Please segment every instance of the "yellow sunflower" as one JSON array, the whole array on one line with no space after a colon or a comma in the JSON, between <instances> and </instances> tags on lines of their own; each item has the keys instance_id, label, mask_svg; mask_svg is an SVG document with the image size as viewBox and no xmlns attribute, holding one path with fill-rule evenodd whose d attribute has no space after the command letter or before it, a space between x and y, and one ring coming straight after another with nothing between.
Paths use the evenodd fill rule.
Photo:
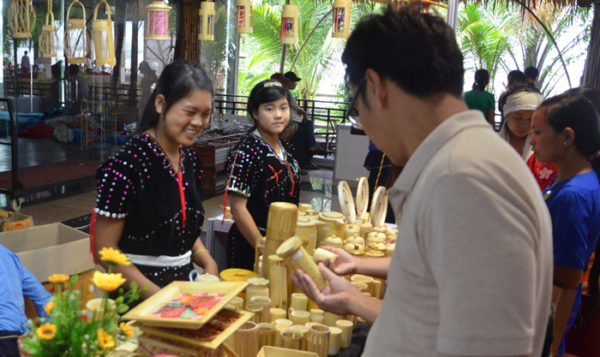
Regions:
<instances>
[{"instance_id":1,"label":"yellow sunflower","mask_svg":"<svg viewBox=\"0 0 600 357\"><path fill-rule=\"evenodd\" d=\"M112 348L116 345L115 344L113 337L108 333L102 329L101 328L97 330L97 337L100 347L104 350L109 349L107 348Z\"/></svg>"},{"instance_id":2,"label":"yellow sunflower","mask_svg":"<svg viewBox=\"0 0 600 357\"><path fill-rule=\"evenodd\" d=\"M134 336L133 328L123 322L121 322L119 326L125 336L129 338L133 338Z\"/></svg>"},{"instance_id":3,"label":"yellow sunflower","mask_svg":"<svg viewBox=\"0 0 600 357\"><path fill-rule=\"evenodd\" d=\"M117 265L131 265L131 263L126 255L118 250L110 247L105 247L100 250L99 254L102 261L115 263Z\"/></svg>"},{"instance_id":4,"label":"yellow sunflower","mask_svg":"<svg viewBox=\"0 0 600 357\"><path fill-rule=\"evenodd\" d=\"M57 329L56 325L49 323L44 323L37 329L36 333L39 338L45 340L50 340L54 338Z\"/></svg>"},{"instance_id":5,"label":"yellow sunflower","mask_svg":"<svg viewBox=\"0 0 600 357\"><path fill-rule=\"evenodd\" d=\"M65 283L69 281L69 276L65 274L53 274L47 279L52 283Z\"/></svg>"},{"instance_id":6,"label":"yellow sunflower","mask_svg":"<svg viewBox=\"0 0 600 357\"><path fill-rule=\"evenodd\" d=\"M54 307L54 304L52 300L50 300L46 305L44 308L44 309L47 314L47 315L51 315L51 313Z\"/></svg>"},{"instance_id":7,"label":"yellow sunflower","mask_svg":"<svg viewBox=\"0 0 600 357\"><path fill-rule=\"evenodd\" d=\"M111 292L115 290L121 286L127 279L123 278L121 273L102 273L98 271L95 271L92 280L94 284L104 291Z\"/></svg>"}]
</instances>

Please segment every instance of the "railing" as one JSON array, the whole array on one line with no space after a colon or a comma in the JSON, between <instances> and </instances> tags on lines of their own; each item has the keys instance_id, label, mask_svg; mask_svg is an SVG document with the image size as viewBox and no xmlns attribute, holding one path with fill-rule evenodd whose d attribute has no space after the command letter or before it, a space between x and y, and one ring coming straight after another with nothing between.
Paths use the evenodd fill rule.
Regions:
<instances>
[{"instance_id":1,"label":"railing","mask_svg":"<svg viewBox=\"0 0 600 357\"><path fill-rule=\"evenodd\" d=\"M345 121L345 115L346 109L349 103L341 101L326 101L299 99L298 103L305 111L310 119L314 120L315 134L317 141L325 145L326 152L325 156L330 154L335 150L336 125ZM232 95L217 95L215 98L215 113L218 115L224 114L247 115L246 110L248 96Z\"/></svg>"}]
</instances>

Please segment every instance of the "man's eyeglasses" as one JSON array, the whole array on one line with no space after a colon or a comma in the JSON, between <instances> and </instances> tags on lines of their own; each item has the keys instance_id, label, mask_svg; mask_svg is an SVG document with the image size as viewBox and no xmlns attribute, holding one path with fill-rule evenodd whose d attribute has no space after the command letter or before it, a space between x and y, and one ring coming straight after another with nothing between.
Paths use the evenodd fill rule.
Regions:
<instances>
[{"instance_id":1,"label":"man's eyeglasses","mask_svg":"<svg viewBox=\"0 0 600 357\"><path fill-rule=\"evenodd\" d=\"M359 96L362 90L364 89L366 81L364 77L360 82L347 110L346 116L349 120L351 124L354 128L362 130L362 126L360 122L358 109L355 108L356 100Z\"/></svg>"}]
</instances>

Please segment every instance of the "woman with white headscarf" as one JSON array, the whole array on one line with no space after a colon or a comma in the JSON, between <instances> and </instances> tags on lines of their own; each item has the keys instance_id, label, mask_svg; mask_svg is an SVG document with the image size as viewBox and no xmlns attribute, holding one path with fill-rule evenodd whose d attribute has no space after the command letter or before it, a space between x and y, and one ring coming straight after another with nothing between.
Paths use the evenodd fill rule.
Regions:
<instances>
[{"instance_id":1,"label":"woman with white headscarf","mask_svg":"<svg viewBox=\"0 0 600 357\"><path fill-rule=\"evenodd\" d=\"M542 164L538 162L533 155L530 142L532 134L531 127L531 118L535 110L543 99L539 92L532 91L525 89L520 90L508 95L503 108L503 114L504 118L502 126L499 133L523 158L532 172L542 191L546 187L557 174L558 170L554 164Z\"/></svg>"}]
</instances>

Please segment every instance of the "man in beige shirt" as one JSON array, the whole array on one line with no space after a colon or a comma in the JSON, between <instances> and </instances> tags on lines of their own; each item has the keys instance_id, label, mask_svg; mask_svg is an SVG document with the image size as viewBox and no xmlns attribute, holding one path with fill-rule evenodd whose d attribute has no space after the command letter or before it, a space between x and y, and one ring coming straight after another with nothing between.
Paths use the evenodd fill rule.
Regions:
<instances>
[{"instance_id":1,"label":"man in beige shirt","mask_svg":"<svg viewBox=\"0 0 600 357\"><path fill-rule=\"evenodd\" d=\"M361 126L375 145L388 155L392 163L405 167L388 195L397 218L399 232L394 255L390 258L357 259L340 250L333 249L339 256L335 264L320 264L321 273L330 285L320 292L308 276L299 271L292 276L296 283L323 309L340 314L356 314L372 324L364 351L366 356L540 356L550 311L552 268L552 251L550 218L534 179L516 152L496 135L479 111L468 111L461 99L463 84L462 56L452 29L441 18L421 13L413 7L402 7L398 10L389 9L382 15L370 15L359 22L348 41L342 59L346 65L347 79L355 95L348 112L358 114L350 120ZM383 301L364 296L338 275L357 273L387 278L387 289Z\"/></svg>"}]
</instances>

